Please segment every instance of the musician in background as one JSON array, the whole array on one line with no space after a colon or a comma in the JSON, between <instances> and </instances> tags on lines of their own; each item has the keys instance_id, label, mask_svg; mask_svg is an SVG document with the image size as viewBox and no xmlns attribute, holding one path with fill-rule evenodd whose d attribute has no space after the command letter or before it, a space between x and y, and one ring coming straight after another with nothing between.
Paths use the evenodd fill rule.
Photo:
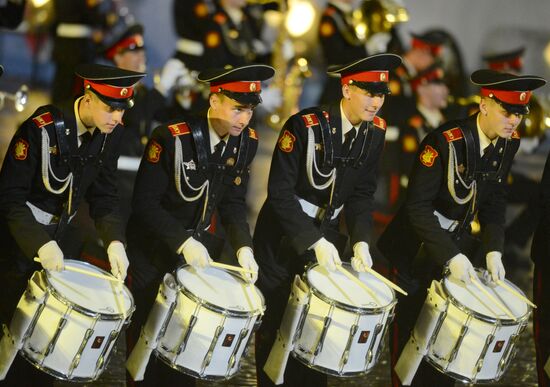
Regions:
<instances>
[{"instance_id":1,"label":"musician in background","mask_svg":"<svg viewBox=\"0 0 550 387\"><path fill-rule=\"evenodd\" d=\"M509 170L520 141L516 130L524 115L528 113L528 105L532 90L539 88L547 82L538 76L519 76L487 70L478 70L471 75L471 82L481 87L480 112L463 120L450 121L427 135L421 144L409 179L406 200L379 239L378 247L393 266L393 274L410 295L399 298L394 319L391 360L393 369L399 355L410 335L426 296L426 291L433 279L439 279L444 268L448 271L450 280L468 284L475 275L474 266L480 263L471 261L481 252L492 281L504 280L505 271L502 259L506 202L506 187ZM454 379L438 371L423 360L415 375L412 386L453 386ZM471 234L471 224L476 216L481 226L480 244ZM393 384L399 385L398 376L392 371Z\"/></svg>"},{"instance_id":2,"label":"musician in background","mask_svg":"<svg viewBox=\"0 0 550 387\"><path fill-rule=\"evenodd\" d=\"M26 0L2 0L0 3L0 27L3 27L13 29L17 28L23 19L26 2Z\"/></svg>"}]
</instances>

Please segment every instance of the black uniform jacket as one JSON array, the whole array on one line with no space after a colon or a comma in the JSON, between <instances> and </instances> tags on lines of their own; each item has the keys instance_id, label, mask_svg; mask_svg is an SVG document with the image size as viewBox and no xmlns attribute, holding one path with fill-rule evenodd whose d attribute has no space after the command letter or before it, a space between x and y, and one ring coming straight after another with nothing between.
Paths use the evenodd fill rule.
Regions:
<instances>
[{"instance_id":1,"label":"black uniform jacket","mask_svg":"<svg viewBox=\"0 0 550 387\"><path fill-rule=\"evenodd\" d=\"M50 170L47 174L53 190L58 189L63 185L52 177L63 179L73 172L71 215L75 212L80 201L84 198L88 201L90 208L90 215L95 221L98 231L106 246L113 240L125 241L123 228L118 211L118 200L116 184L116 171L119 146L123 128L117 125L111 134L104 134L96 129L90 142L78 148L76 122L72 105L65 112L51 105L47 105L39 108L20 126L10 143L0 174L0 209L3 223L8 227L10 236L2 235L3 241L14 239L26 257L32 260L41 246L52 239L52 230L61 229L67 220L67 216L63 217L67 212L69 188L59 194L53 193L46 189L42 169L49 167L42 162L42 136L46 134L49 141L48 155ZM62 218L61 224L48 226L38 223L27 204L27 201L46 212ZM62 236L56 233L56 241Z\"/></svg>"},{"instance_id":2,"label":"black uniform jacket","mask_svg":"<svg viewBox=\"0 0 550 387\"><path fill-rule=\"evenodd\" d=\"M533 238L531 254L532 260L538 265L546 267L550 267L550 183L550 157L548 157L545 165L544 170L540 184L540 204L542 212L541 212L539 222Z\"/></svg>"},{"instance_id":3,"label":"black uniform jacket","mask_svg":"<svg viewBox=\"0 0 550 387\"><path fill-rule=\"evenodd\" d=\"M246 217L246 207L245 198L249 176L249 166L255 155L258 143L257 132L247 126L239 136L230 136L221 159L216 159L210 152L210 143L207 119L205 113L203 116L177 120L160 126L155 129L147 146L139 168L134 189L133 210L128 226L129 238L141 245L152 240L160 241L174 255L184 241L195 234L195 230L201 221L205 200L208 194L207 212L212 213L216 206L229 241L235 250L244 246L253 246ZM178 191L175 170L175 141L181 142L182 150L182 164L179 184L182 193L187 199L183 198ZM208 179L208 188L199 196L200 188ZM205 226L201 232L210 224L207 218Z\"/></svg>"},{"instance_id":4,"label":"black uniform jacket","mask_svg":"<svg viewBox=\"0 0 550 387\"><path fill-rule=\"evenodd\" d=\"M323 165L324 151L321 139L321 128L307 109L290 117L282 129L273 155L268 185L268 197L261 210L257 223L254 238L256 254L259 258L259 264L268 277L271 269L278 270L275 266L286 264L282 261L290 258L278 255L279 246L284 238L295 255L301 255L318 240L325 235L318 220L309 216L304 212L297 198L303 199L322 208L326 208L330 200L331 188L319 189L312 186L308 177L306 157L309 129L313 130L315 146L315 162L321 174L327 175L332 169L329 165ZM330 127L330 138L333 146L334 162L337 169L337 178L331 208L336 209L344 205L343 211L352 245L357 242L367 240L372 221L373 197L376 187L376 176L378 161L384 145L385 123L381 118L375 117L375 121L362 123L349 155L351 162L346 166L341 165L342 132L340 106L338 102L321 108L327 115ZM313 168L314 183L319 185L326 182L327 178L322 176ZM362 152L366 157L360 163L355 164ZM338 220L334 219L331 226L337 226ZM331 215L334 211L328 211L327 216Z\"/></svg>"},{"instance_id":5,"label":"black uniform jacket","mask_svg":"<svg viewBox=\"0 0 550 387\"><path fill-rule=\"evenodd\" d=\"M411 263L422 243L428 254L435 262L442 265L461 251L456 241L461 234L469 231L469 225L475 213L481 225L481 237L484 253L503 250L506 195L506 183L511 163L519 145L519 135L515 131L510 139L499 138L493 151L482 159L480 153L476 120L478 115L474 115L464 120L451 121L428 134L421 144L415 160L409 181L406 201L380 238L378 246L383 254L396 265ZM449 154L452 148L456 151L456 160L453 187L459 199L467 197L469 191L466 187L475 180L477 187L475 198L463 204L457 203L449 191ZM460 224L453 233L443 229L433 211L437 211L449 220L457 220Z\"/></svg>"}]
</instances>

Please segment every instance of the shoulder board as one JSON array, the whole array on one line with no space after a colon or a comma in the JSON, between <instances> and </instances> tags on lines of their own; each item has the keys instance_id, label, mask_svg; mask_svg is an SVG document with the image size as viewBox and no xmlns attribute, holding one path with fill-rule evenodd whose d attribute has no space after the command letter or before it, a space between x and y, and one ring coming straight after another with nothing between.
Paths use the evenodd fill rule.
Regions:
<instances>
[{"instance_id":1,"label":"shoulder board","mask_svg":"<svg viewBox=\"0 0 550 387\"><path fill-rule=\"evenodd\" d=\"M328 16L329 16L333 15L336 11L335 7L329 6L325 9L324 14Z\"/></svg>"},{"instance_id":2,"label":"shoulder board","mask_svg":"<svg viewBox=\"0 0 550 387\"><path fill-rule=\"evenodd\" d=\"M375 116L373 120L373 124L381 129L385 131L386 129L386 121L380 117L379 116Z\"/></svg>"},{"instance_id":3,"label":"shoulder board","mask_svg":"<svg viewBox=\"0 0 550 387\"><path fill-rule=\"evenodd\" d=\"M249 128L249 137L253 139L258 140L258 136L256 130L255 130L251 128Z\"/></svg>"},{"instance_id":4,"label":"shoulder board","mask_svg":"<svg viewBox=\"0 0 550 387\"><path fill-rule=\"evenodd\" d=\"M213 18L215 22L221 25L225 24L227 20L227 17L222 13L217 13Z\"/></svg>"},{"instance_id":5,"label":"shoulder board","mask_svg":"<svg viewBox=\"0 0 550 387\"><path fill-rule=\"evenodd\" d=\"M516 130L514 130L511 136L512 139L520 139L520 135L518 131Z\"/></svg>"},{"instance_id":6,"label":"shoulder board","mask_svg":"<svg viewBox=\"0 0 550 387\"><path fill-rule=\"evenodd\" d=\"M301 116L307 128L315 125L319 125L318 117L315 114L311 113L309 114L305 114Z\"/></svg>"},{"instance_id":7,"label":"shoulder board","mask_svg":"<svg viewBox=\"0 0 550 387\"><path fill-rule=\"evenodd\" d=\"M173 124L168 126L168 128L174 137L182 135L189 134L190 130L189 126L184 122L180 122L182 123Z\"/></svg>"},{"instance_id":8,"label":"shoulder board","mask_svg":"<svg viewBox=\"0 0 550 387\"><path fill-rule=\"evenodd\" d=\"M50 112L46 112L42 114L33 118L34 123L40 128L41 128L52 123L53 123L53 117L51 113Z\"/></svg>"},{"instance_id":9,"label":"shoulder board","mask_svg":"<svg viewBox=\"0 0 550 387\"><path fill-rule=\"evenodd\" d=\"M395 71L396 74L401 77L402 76L406 75L406 71L405 71L404 67L400 66L401 67L398 67Z\"/></svg>"},{"instance_id":10,"label":"shoulder board","mask_svg":"<svg viewBox=\"0 0 550 387\"><path fill-rule=\"evenodd\" d=\"M450 142L458 140L463 138L462 130L458 127L442 132L448 142Z\"/></svg>"}]
</instances>

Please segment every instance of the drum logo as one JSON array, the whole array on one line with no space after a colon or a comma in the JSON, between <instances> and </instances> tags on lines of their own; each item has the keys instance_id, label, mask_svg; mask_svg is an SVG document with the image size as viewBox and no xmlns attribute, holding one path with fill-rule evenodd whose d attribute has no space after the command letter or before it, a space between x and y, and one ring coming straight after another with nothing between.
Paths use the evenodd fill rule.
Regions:
<instances>
[{"instance_id":1,"label":"drum logo","mask_svg":"<svg viewBox=\"0 0 550 387\"><path fill-rule=\"evenodd\" d=\"M493 353L497 353L501 352L504 346L505 342L505 340L500 340L496 342L493 351Z\"/></svg>"},{"instance_id":2,"label":"drum logo","mask_svg":"<svg viewBox=\"0 0 550 387\"><path fill-rule=\"evenodd\" d=\"M358 342L359 344L363 344L367 342L370 334L370 331L361 331L360 336L359 334Z\"/></svg>"},{"instance_id":3,"label":"drum logo","mask_svg":"<svg viewBox=\"0 0 550 387\"><path fill-rule=\"evenodd\" d=\"M233 343L235 336L234 334L226 334L226 335L223 341L222 346L225 347L231 347Z\"/></svg>"},{"instance_id":4,"label":"drum logo","mask_svg":"<svg viewBox=\"0 0 550 387\"><path fill-rule=\"evenodd\" d=\"M96 336L93 342L92 343L91 348L93 349L97 349L101 347L103 342L105 338L105 336Z\"/></svg>"}]
</instances>

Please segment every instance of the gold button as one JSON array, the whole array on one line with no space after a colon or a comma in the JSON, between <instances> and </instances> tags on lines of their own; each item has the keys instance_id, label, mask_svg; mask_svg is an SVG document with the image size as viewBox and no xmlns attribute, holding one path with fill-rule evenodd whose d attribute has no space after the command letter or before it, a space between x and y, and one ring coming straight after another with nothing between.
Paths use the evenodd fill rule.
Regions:
<instances>
[{"instance_id":1,"label":"gold button","mask_svg":"<svg viewBox=\"0 0 550 387\"><path fill-rule=\"evenodd\" d=\"M241 177L239 176L237 176L234 180L235 185L239 186L241 183Z\"/></svg>"},{"instance_id":2,"label":"gold button","mask_svg":"<svg viewBox=\"0 0 550 387\"><path fill-rule=\"evenodd\" d=\"M235 159L232 157L228 158L226 161L226 165L231 167L232 166L235 164Z\"/></svg>"}]
</instances>

